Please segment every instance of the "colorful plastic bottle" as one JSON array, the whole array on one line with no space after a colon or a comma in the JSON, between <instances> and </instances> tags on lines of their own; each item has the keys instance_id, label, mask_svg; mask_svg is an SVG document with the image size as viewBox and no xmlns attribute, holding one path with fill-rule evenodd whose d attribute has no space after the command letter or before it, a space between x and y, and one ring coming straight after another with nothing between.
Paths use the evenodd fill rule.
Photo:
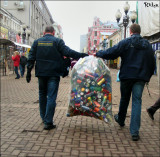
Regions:
<instances>
[{"instance_id":1,"label":"colorful plastic bottle","mask_svg":"<svg viewBox=\"0 0 160 157\"><path fill-rule=\"evenodd\" d=\"M105 103L106 103L107 99L107 95L105 94L103 99L101 107L103 108Z\"/></svg>"}]
</instances>

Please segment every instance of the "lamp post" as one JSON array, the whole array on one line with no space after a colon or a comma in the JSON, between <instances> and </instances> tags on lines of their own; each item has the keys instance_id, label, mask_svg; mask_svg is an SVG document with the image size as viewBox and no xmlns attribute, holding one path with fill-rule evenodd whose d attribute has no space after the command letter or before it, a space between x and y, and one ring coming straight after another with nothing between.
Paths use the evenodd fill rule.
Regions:
<instances>
[{"instance_id":1,"label":"lamp post","mask_svg":"<svg viewBox=\"0 0 160 157\"><path fill-rule=\"evenodd\" d=\"M24 24L22 25L23 31L23 33L20 29L18 32L18 35L21 36L22 34L22 38L23 44L26 44L26 39L29 39L31 32L31 30L27 28L30 28L28 27Z\"/></svg>"},{"instance_id":2,"label":"lamp post","mask_svg":"<svg viewBox=\"0 0 160 157\"><path fill-rule=\"evenodd\" d=\"M124 40L126 37L126 29L129 23L129 19L133 22L131 23L134 23L137 17L137 15L135 11L132 11L130 17L130 19L128 15L127 15L130 8L130 4L129 6L128 2L126 2L123 8L124 8L125 15L123 17L123 23L122 23L124 27ZM119 9L118 9L115 16L116 18L118 24L120 20L120 19L122 15L122 14Z\"/></svg>"},{"instance_id":3,"label":"lamp post","mask_svg":"<svg viewBox=\"0 0 160 157\"><path fill-rule=\"evenodd\" d=\"M103 39L102 44L103 50L107 50L106 49L108 46L108 39L104 38L104 41Z\"/></svg>"}]
</instances>

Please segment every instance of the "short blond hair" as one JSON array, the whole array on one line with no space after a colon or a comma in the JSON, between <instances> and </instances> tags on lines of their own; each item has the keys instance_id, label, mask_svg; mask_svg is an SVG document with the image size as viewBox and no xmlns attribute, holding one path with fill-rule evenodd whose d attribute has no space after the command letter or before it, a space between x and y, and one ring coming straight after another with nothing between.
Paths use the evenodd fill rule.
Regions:
<instances>
[{"instance_id":1,"label":"short blond hair","mask_svg":"<svg viewBox=\"0 0 160 157\"><path fill-rule=\"evenodd\" d=\"M19 55L19 52L17 51L14 52L15 55Z\"/></svg>"}]
</instances>

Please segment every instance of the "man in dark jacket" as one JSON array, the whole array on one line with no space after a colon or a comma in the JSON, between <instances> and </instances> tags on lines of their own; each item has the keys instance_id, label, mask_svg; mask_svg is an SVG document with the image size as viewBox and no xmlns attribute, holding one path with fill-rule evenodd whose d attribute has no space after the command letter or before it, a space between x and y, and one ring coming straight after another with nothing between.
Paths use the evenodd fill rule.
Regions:
<instances>
[{"instance_id":1,"label":"man in dark jacket","mask_svg":"<svg viewBox=\"0 0 160 157\"><path fill-rule=\"evenodd\" d=\"M128 107L130 99L132 92L132 109L130 127L130 131L132 138L132 140L136 141L139 140L139 133L141 117L141 113L142 95L145 83L150 81L150 79L154 72L155 67L154 52L151 45L147 40L143 39L140 35L141 30L140 25L136 24L132 24L130 28L130 31L131 37L128 38L121 41L116 45L111 48L110 48L105 51L100 51L96 53L96 56L105 59L109 60L110 59L115 59L120 56L122 61L121 62L120 72L119 76L120 80L120 86L121 96L119 110L118 114L114 116L116 122L122 127L125 125L125 121Z\"/></svg>"},{"instance_id":2,"label":"man in dark jacket","mask_svg":"<svg viewBox=\"0 0 160 157\"><path fill-rule=\"evenodd\" d=\"M27 59L24 54L23 52L20 58L20 67L21 77L23 77L25 72L25 67L27 63Z\"/></svg>"},{"instance_id":3,"label":"man in dark jacket","mask_svg":"<svg viewBox=\"0 0 160 157\"><path fill-rule=\"evenodd\" d=\"M28 83L30 82L31 78L31 71L34 65L34 64L36 60L35 71L35 76L38 77L39 87L39 99L40 111L40 115L44 124L44 129L47 130L53 129L57 126L53 124L53 118L55 110L56 105L56 101L58 90L60 78L60 76L63 76L63 70L64 66L63 61L63 56L70 57L77 59L81 58L82 57L88 56L89 55L83 53L79 53L73 50L66 46L63 40L58 38L54 37L55 32L53 27L51 26L47 26L43 37L36 40L34 42L29 53L28 61L27 66L27 74L26 79Z\"/></svg>"}]
</instances>

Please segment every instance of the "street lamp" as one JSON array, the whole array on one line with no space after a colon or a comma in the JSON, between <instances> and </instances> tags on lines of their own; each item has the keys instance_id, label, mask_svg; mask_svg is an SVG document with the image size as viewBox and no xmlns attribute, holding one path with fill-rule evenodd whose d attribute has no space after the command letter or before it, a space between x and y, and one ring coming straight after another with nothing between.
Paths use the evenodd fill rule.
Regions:
<instances>
[{"instance_id":1,"label":"street lamp","mask_svg":"<svg viewBox=\"0 0 160 157\"><path fill-rule=\"evenodd\" d=\"M26 37L28 36L28 40L29 39L31 32L32 31L26 28L30 28L28 27L24 24L22 25L23 31L22 33L20 29L18 32L18 35L21 36L22 35L23 44L25 44Z\"/></svg>"},{"instance_id":2,"label":"street lamp","mask_svg":"<svg viewBox=\"0 0 160 157\"><path fill-rule=\"evenodd\" d=\"M126 29L129 23L129 16L127 15L130 8L130 4L129 6L128 2L126 2L123 8L124 8L125 16L124 14L123 19L124 33L124 40L126 37ZM132 11L130 17L130 18L132 22L133 23L134 23L137 17L137 15L135 11ZM115 16L117 21L118 24L120 20L120 19L122 15L122 14L119 9L118 9Z\"/></svg>"},{"instance_id":3,"label":"street lamp","mask_svg":"<svg viewBox=\"0 0 160 157\"><path fill-rule=\"evenodd\" d=\"M103 50L107 50L106 49L108 46L108 39L104 38L104 41L103 39L102 44Z\"/></svg>"}]
</instances>

